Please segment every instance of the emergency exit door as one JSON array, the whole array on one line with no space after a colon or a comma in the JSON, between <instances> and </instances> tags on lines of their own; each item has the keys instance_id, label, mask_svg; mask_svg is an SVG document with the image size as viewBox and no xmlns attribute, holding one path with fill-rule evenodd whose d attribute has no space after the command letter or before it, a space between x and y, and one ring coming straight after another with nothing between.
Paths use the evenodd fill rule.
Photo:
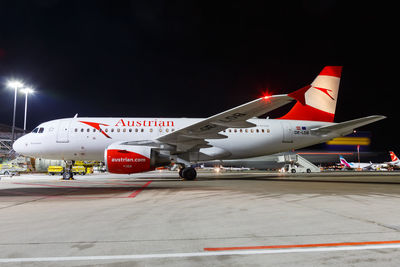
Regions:
<instances>
[{"instance_id":1,"label":"emergency exit door","mask_svg":"<svg viewBox=\"0 0 400 267\"><path fill-rule=\"evenodd\" d=\"M288 122L283 122L281 123L282 127L283 134L282 139L282 143L293 143L293 130L290 123Z\"/></svg>"}]
</instances>

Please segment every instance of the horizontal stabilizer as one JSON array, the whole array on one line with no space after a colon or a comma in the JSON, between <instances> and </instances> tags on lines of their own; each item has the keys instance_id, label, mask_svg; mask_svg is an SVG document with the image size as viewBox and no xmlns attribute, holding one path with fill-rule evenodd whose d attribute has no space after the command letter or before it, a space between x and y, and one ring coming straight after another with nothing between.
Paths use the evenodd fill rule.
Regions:
<instances>
[{"instance_id":1,"label":"horizontal stabilizer","mask_svg":"<svg viewBox=\"0 0 400 267\"><path fill-rule=\"evenodd\" d=\"M348 121L320 127L312 129L311 130L312 134L323 136L321 137L327 136L325 137L335 136L333 137L339 136L343 136L351 133L357 128L386 118L385 116L377 115L373 115L371 116L365 117Z\"/></svg>"}]
</instances>

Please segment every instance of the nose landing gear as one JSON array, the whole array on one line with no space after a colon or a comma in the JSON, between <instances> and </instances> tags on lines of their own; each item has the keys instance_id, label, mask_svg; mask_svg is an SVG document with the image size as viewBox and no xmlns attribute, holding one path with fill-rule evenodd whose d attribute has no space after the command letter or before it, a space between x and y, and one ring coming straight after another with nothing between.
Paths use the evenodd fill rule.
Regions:
<instances>
[{"instance_id":1,"label":"nose landing gear","mask_svg":"<svg viewBox=\"0 0 400 267\"><path fill-rule=\"evenodd\" d=\"M73 176L72 167L74 165L74 161L65 161L66 165L65 170L63 173L63 178L61 179L66 180L74 180Z\"/></svg>"}]
</instances>

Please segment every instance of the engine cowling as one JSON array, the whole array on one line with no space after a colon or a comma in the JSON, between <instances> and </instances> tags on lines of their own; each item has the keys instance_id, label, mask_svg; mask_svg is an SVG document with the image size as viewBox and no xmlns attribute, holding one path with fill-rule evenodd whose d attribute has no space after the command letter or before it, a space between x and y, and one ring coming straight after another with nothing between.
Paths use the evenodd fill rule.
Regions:
<instances>
[{"instance_id":1,"label":"engine cowling","mask_svg":"<svg viewBox=\"0 0 400 267\"><path fill-rule=\"evenodd\" d=\"M156 167L168 165L170 162L169 157L161 154L153 148L148 146L123 145L115 144L111 144L105 151L105 162L109 172L112 173L123 174L127 174L144 172L154 170Z\"/></svg>"}]
</instances>

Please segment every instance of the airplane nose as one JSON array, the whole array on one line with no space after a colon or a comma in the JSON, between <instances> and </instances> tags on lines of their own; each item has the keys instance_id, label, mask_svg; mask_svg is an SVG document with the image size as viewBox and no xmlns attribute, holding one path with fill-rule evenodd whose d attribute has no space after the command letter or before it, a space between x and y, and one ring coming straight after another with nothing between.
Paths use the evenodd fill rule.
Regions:
<instances>
[{"instance_id":1,"label":"airplane nose","mask_svg":"<svg viewBox=\"0 0 400 267\"><path fill-rule=\"evenodd\" d=\"M20 137L19 139L18 139L14 142L12 146L14 151L15 151L20 154L24 153L23 152L23 143Z\"/></svg>"}]
</instances>

